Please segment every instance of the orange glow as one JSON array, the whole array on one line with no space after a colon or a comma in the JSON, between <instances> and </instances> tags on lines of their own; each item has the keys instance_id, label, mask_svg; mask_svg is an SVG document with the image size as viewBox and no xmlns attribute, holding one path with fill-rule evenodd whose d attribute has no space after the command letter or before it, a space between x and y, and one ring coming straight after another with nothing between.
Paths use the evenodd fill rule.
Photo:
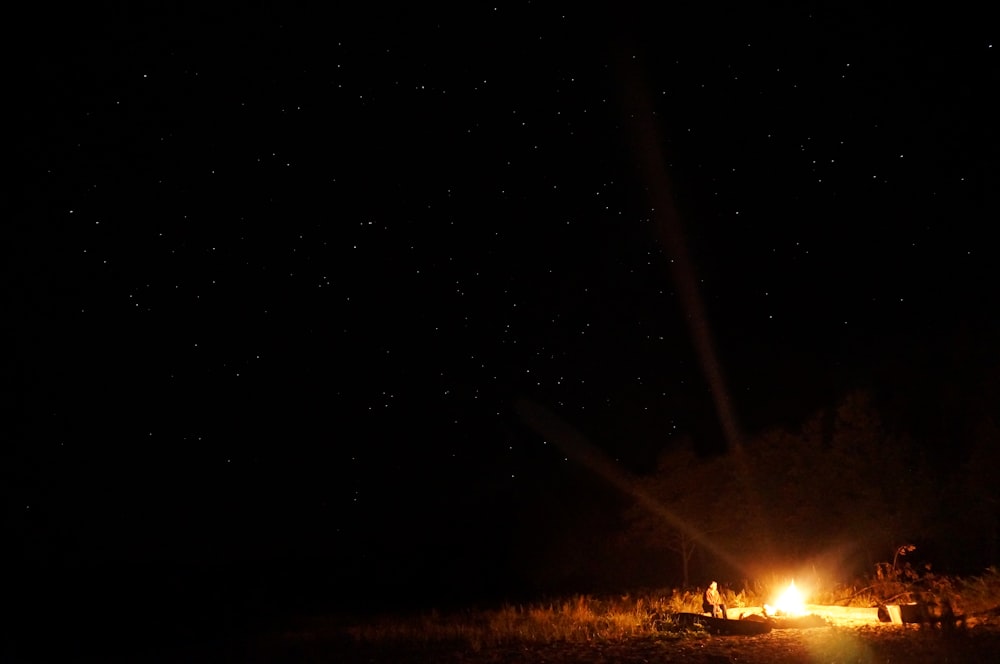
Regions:
<instances>
[{"instance_id":1,"label":"orange glow","mask_svg":"<svg viewBox=\"0 0 1000 664\"><path fill-rule=\"evenodd\" d=\"M795 585L794 579L785 591L776 599L773 608L769 605L765 607L767 613L777 613L785 615L798 616L806 615L804 599L802 594Z\"/></svg>"}]
</instances>

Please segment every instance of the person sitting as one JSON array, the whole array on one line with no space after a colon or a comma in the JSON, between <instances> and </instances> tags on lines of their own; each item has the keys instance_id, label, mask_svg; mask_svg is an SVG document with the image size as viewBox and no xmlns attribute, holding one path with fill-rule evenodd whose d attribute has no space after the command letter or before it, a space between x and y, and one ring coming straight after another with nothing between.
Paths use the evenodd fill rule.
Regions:
<instances>
[{"instance_id":1,"label":"person sitting","mask_svg":"<svg viewBox=\"0 0 1000 664\"><path fill-rule=\"evenodd\" d=\"M717 585L717 581L712 581L704 592L703 599L703 611L717 618L727 619L728 618L725 604L722 601Z\"/></svg>"}]
</instances>

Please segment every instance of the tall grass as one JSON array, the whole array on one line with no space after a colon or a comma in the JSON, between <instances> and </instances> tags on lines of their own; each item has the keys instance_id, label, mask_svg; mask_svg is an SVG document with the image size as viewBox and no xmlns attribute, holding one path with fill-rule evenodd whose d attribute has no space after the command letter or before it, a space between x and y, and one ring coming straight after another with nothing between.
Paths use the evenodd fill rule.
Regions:
<instances>
[{"instance_id":1,"label":"tall grass","mask_svg":"<svg viewBox=\"0 0 1000 664\"><path fill-rule=\"evenodd\" d=\"M607 597L579 595L524 604L505 604L496 608L445 613L433 610L416 615L381 617L351 625L314 623L297 631L298 637L311 639L328 635L334 630L357 643L421 645L454 644L477 651L487 647L526 643L583 643L597 641L622 641L638 637L679 638L692 628L674 623L675 613L701 613L701 589L661 589ZM991 567L981 576L964 579L935 578L939 591L948 591L950 601L965 614L996 613L1000 604L1000 571ZM861 606L873 606L885 601L877 584L878 578L873 578L868 588L839 587L813 593L813 603ZM730 607L762 606L773 590L769 584L747 583L747 587L737 591L722 589L724 600Z\"/></svg>"},{"instance_id":2,"label":"tall grass","mask_svg":"<svg viewBox=\"0 0 1000 664\"><path fill-rule=\"evenodd\" d=\"M701 612L701 590L673 590L608 597L581 595L524 605L504 604L498 608L466 613L444 614L434 610L408 619L385 618L348 627L347 632L355 640L365 642L404 641L409 643L460 642L475 650L491 646L528 642L533 643L619 641L642 636L674 636L687 629L673 624L672 615L679 612Z\"/></svg>"},{"instance_id":3,"label":"tall grass","mask_svg":"<svg viewBox=\"0 0 1000 664\"><path fill-rule=\"evenodd\" d=\"M981 614L989 612L996 612L1000 601L1000 571L995 567L990 567L982 575L958 580L955 586L955 592L957 596L957 603L962 611L971 614Z\"/></svg>"}]
</instances>

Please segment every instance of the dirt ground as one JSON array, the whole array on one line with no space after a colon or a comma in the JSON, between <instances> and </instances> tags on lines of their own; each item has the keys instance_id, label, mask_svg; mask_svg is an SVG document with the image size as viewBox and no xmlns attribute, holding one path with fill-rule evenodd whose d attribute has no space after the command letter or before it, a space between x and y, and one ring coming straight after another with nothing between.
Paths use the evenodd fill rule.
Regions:
<instances>
[{"instance_id":1,"label":"dirt ground","mask_svg":"<svg viewBox=\"0 0 1000 664\"><path fill-rule=\"evenodd\" d=\"M756 636L714 636L706 634L667 634L612 642L525 644L473 651L465 646L440 644L416 646L336 643L303 641L274 643L256 650L246 661L337 662L343 664L414 664L428 662L444 664L651 664L655 663L716 664L812 664L925 663L994 661L1000 651L1000 625L980 624L953 630L878 622L874 609L849 610L832 607L826 614L827 625L805 629L774 629L768 634Z\"/></svg>"},{"instance_id":2,"label":"dirt ground","mask_svg":"<svg viewBox=\"0 0 1000 664\"><path fill-rule=\"evenodd\" d=\"M192 664L229 662L243 664L810 664L900 664L994 662L1000 652L1000 628L973 628L952 632L901 626L835 627L831 626L806 629L782 629L758 636L664 635L630 639L618 642L558 643L498 647L475 651L458 644L361 644L321 639L274 639L206 644L196 647L143 650L139 653L80 656L71 649L56 657L41 657L36 653L0 658L13 664L32 664L39 662L133 663Z\"/></svg>"},{"instance_id":3,"label":"dirt ground","mask_svg":"<svg viewBox=\"0 0 1000 664\"><path fill-rule=\"evenodd\" d=\"M78 662L142 662L198 664L202 662L231 662L243 664L594 664L867 664L897 664L993 662L1000 652L1000 615L995 612L955 629L879 622L876 609L846 609L834 607L809 607L824 620L804 622L819 626L777 629L759 636L717 636L700 630L672 631L617 641L572 642L505 645L474 650L464 643L355 642L342 632L264 631L173 647L144 647L139 655L115 650L113 654L93 649L85 657L78 644L67 643L58 657L42 657L37 644L0 655L0 660L26 664L43 661ZM754 610L730 610L730 618Z\"/></svg>"},{"instance_id":4,"label":"dirt ground","mask_svg":"<svg viewBox=\"0 0 1000 664\"><path fill-rule=\"evenodd\" d=\"M826 627L800 630L775 630L768 634L753 637L721 636L670 638L647 637L614 643L550 644L496 648L477 652L443 646L406 648L402 647L349 647L318 643L300 643L278 651L249 653L248 662L337 662L343 664L405 664L430 663L453 664L645 664L649 663L732 664L831 664L981 662L994 661L1000 649L1000 630L975 629L951 634L912 628L852 628Z\"/></svg>"}]
</instances>

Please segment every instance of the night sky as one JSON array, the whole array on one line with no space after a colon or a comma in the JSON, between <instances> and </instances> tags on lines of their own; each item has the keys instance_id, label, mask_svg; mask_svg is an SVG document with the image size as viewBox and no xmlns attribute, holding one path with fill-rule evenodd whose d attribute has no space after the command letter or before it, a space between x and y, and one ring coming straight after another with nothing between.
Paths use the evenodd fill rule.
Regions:
<instances>
[{"instance_id":1,"label":"night sky","mask_svg":"<svg viewBox=\"0 0 1000 664\"><path fill-rule=\"evenodd\" d=\"M685 2L675 8L562 9L525 2L494 7L321 10L266 3L213 8L121 5L27 18L8 105L14 170L2 232L2 472L7 556L16 564L68 570L105 565L323 569L336 582L448 584L449 574L497 583L554 545L566 523L611 528L622 497L526 423L516 404L530 403L554 413L629 473L648 472L661 451L684 438L710 454L729 445L717 395L724 393L735 428L745 433L797 420L858 385L893 390L894 369L940 370L959 344L996 344L994 241L998 182L995 24L972 12L834 8L806 2L736 10Z\"/></svg>"}]
</instances>

